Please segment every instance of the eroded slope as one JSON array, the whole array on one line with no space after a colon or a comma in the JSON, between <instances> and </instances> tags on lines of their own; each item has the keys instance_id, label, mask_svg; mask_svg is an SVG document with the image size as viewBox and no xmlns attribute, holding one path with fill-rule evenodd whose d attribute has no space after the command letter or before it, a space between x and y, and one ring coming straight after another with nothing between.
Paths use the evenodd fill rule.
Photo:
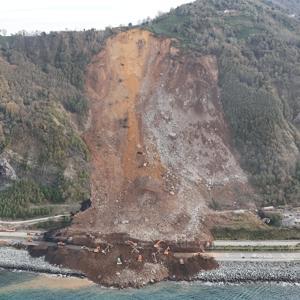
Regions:
<instances>
[{"instance_id":1,"label":"eroded slope","mask_svg":"<svg viewBox=\"0 0 300 300\"><path fill-rule=\"evenodd\" d=\"M231 203L235 200L235 189L240 195L247 192L247 179L237 162L229 144L230 138L220 105L218 89L218 72L216 60L213 56L198 57L189 53L184 54L173 46L174 40L154 37L149 31L134 29L117 35L109 39L104 50L94 57L87 70L86 91L89 98L92 118L90 126L84 137L91 153L92 207L87 211L76 216L71 230L81 230L98 232L102 234L124 233L141 240L163 239L172 240L193 240L205 237L205 230L201 225L208 203L213 197L215 186L224 191L224 202L226 202L226 193L230 193Z\"/></svg>"}]
</instances>

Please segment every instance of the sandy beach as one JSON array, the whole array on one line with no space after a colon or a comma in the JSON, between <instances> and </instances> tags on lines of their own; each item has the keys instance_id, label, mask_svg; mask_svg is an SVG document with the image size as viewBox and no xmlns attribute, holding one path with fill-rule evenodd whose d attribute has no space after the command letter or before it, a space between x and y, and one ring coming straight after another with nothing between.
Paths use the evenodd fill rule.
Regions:
<instances>
[{"instance_id":1,"label":"sandy beach","mask_svg":"<svg viewBox=\"0 0 300 300\"><path fill-rule=\"evenodd\" d=\"M59 289L72 290L94 286L95 284L87 279L83 279L72 277L65 277L54 275L43 274L39 274L31 280L24 282L10 285L4 288L0 288L0 292L8 292L16 290L33 289L33 290L38 289Z\"/></svg>"}]
</instances>

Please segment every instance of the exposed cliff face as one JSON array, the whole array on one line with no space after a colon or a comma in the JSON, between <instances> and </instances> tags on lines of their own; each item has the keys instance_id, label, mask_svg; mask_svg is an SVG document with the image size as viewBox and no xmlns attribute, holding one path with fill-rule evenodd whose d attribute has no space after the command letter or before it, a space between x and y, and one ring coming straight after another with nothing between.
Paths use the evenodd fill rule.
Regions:
<instances>
[{"instance_id":1,"label":"exposed cliff face","mask_svg":"<svg viewBox=\"0 0 300 300\"><path fill-rule=\"evenodd\" d=\"M76 216L72 227L74 231L95 231L103 234L124 233L141 240L163 239L174 240L193 240L205 237L205 230L201 224L208 204L213 196L215 187L229 194L229 206L236 200L234 194L238 191L239 197L247 191L247 177L241 169L231 148L229 132L223 114L219 99L218 84L218 70L216 60L213 56L196 56L189 53L185 53L174 47L171 39L157 38L147 31L135 29L117 35L109 39L104 50L94 57L87 70L86 85L86 93L90 100L91 122L84 138L91 154L91 173L92 207Z\"/></svg>"}]
</instances>

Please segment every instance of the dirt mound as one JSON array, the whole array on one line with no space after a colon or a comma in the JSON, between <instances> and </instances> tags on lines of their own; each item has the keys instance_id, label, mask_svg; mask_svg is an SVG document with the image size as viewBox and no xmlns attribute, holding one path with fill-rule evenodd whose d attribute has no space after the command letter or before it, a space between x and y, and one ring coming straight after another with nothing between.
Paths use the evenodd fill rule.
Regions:
<instances>
[{"instance_id":1,"label":"dirt mound","mask_svg":"<svg viewBox=\"0 0 300 300\"><path fill-rule=\"evenodd\" d=\"M94 244L93 248L87 247L80 247L68 244L67 241L65 246L53 246L45 248L37 246L30 247L30 252L32 256L45 256L48 262L58 265L63 265L74 270L79 270L85 274L89 279L106 286L113 286L121 288L130 287L140 287L146 284L157 282L168 279L177 280L191 280L201 271L215 269L218 265L213 258L200 253L192 254L179 254L173 252L173 245L165 242L160 242L153 243L129 240L123 241L122 236L119 240L117 236L106 237L109 243L95 243L90 240L84 243L90 246Z\"/></svg>"}]
</instances>

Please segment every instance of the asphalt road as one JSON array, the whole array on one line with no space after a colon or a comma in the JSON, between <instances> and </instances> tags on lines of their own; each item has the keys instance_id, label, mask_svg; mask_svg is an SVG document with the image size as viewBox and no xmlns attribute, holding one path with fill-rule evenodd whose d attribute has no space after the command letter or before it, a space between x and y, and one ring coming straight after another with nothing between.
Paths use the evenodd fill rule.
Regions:
<instances>
[{"instance_id":1,"label":"asphalt road","mask_svg":"<svg viewBox=\"0 0 300 300\"><path fill-rule=\"evenodd\" d=\"M280 261L285 262L296 261L300 261L300 252L208 252L207 254L211 255L212 256L218 261L247 261L260 262L258 261L265 262L267 261L272 262L278 262Z\"/></svg>"},{"instance_id":2,"label":"asphalt road","mask_svg":"<svg viewBox=\"0 0 300 300\"><path fill-rule=\"evenodd\" d=\"M237 261L268 262L283 262L300 261L300 251L288 252L263 252L259 251L255 252L232 251L234 252L218 251L209 251L205 254L215 257L216 261ZM9 244L17 242L21 242L25 245L37 245L54 246L57 244L41 241L35 239L39 239L39 235L33 236L33 241L28 241L27 231L5 232L0 232L0 240L8 243ZM214 244L218 246L294 246L300 242L299 240L291 241L287 240L285 241L281 240L255 241L238 241L215 241ZM75 250L79 250L82 248L80 246L70 245L65 245L64 247ZM31 231L31 233L42 234L42 231ZM192 253L187 253L184 255L188 256L193 255ZM91 251L94 249L90 249Z\"/></svg>"},{"instance_id":3,"label":"asphalt road","mask_svg":"<svg viewBox=\"0 0 300 300\"><path fill-rule=\"evenodd\" d=\"M300 244L300 240L257 240L255 241L251 240L245 241L247 240L217 240L213 242L214 247L215 246L295 246L298 244Z\"/></svg>"},{"instance_id":4,"label":"asphalt road","mask_svg":"<svg viewBox=\"0 0 300 300\"><path fill-rule=\"evenodd\" d=\"M24 224L28 225L29 224L35 224L41 222L58 219L68 216L69 216L69 214L67 215L60 215L47 217L34 219L29 220L15 221L1 221L0 219L0 225L20 225Z\"/></svg>"}]
</instances>

